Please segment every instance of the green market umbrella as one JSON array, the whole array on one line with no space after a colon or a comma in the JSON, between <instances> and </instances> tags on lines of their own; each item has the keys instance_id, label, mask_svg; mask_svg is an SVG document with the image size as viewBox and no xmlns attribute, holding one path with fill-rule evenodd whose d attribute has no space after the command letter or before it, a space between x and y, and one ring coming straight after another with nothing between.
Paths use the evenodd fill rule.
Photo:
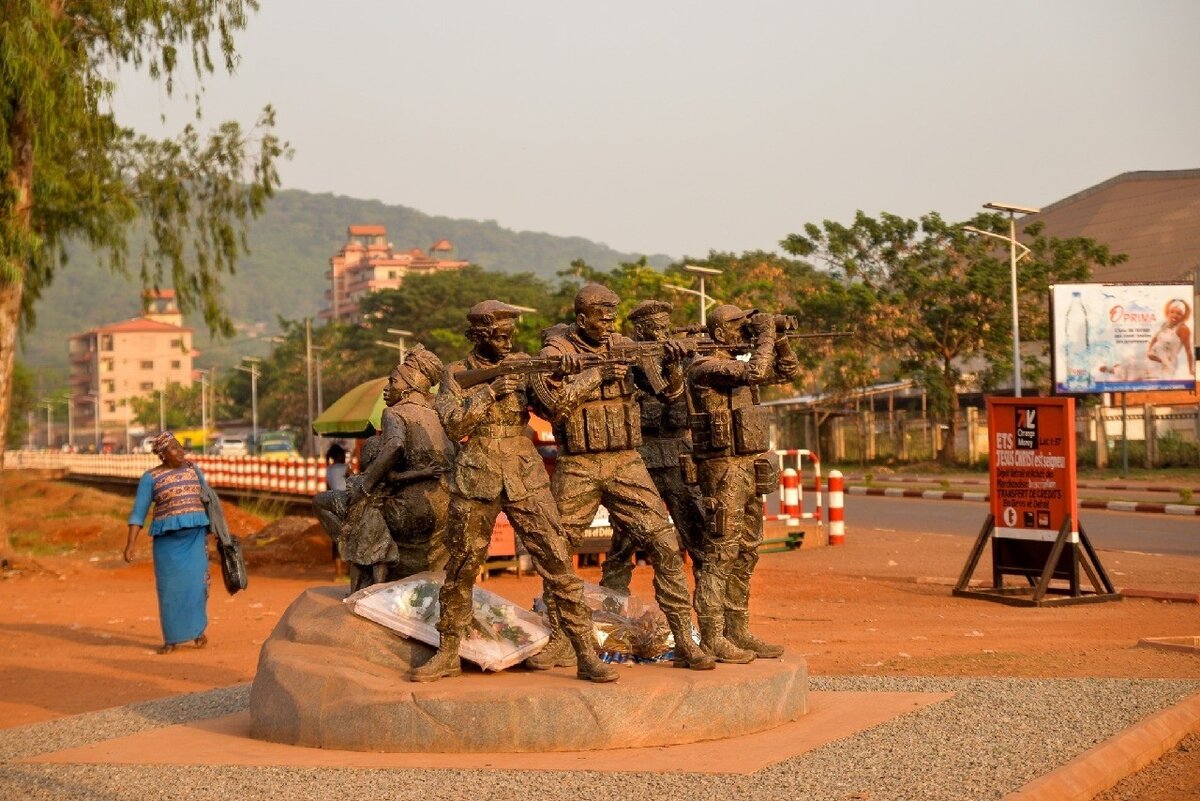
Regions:
<instances>
[{"instance_id":1,"label":"green market umbrella","mask_svg":"<svg viewBox=\"0 0 1200 801\"><path fill-rule=\"evenodd\" d=\"M363 438L371 436L377 432L381 425L381 418L384 408L383 391L387 383L388 378L379 378L362 383L346 393L317 417L313 423L313 432L321 436L340 438Z\"/></svg>"}]
</instances>

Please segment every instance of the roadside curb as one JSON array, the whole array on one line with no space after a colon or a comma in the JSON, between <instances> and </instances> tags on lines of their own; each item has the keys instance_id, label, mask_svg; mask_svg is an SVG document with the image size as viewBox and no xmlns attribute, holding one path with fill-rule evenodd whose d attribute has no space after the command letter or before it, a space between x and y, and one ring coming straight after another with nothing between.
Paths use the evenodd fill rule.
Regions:
<instances>
[{"instance_id":1,"label":"roadside curb","mask_svg":"<svg viewBox=\"0 0 1200 801\"><path fill-rule=\"evenodd\" d=\"M1166 591L1150 589L1122 588L1119 594L1124 598L1132 598L1195 604L1200 604L1200 594Z\"/></svg>"},{"instance_id":2,"label":"roadside curb","mask_svg":"<svg viewBox=\"0 0 1200 801\"><path fill-rule=\"evenodd\" d=\"M883 497L917 498L929 500L961 500L987 502L990 496L985 492L971 492L849 486L845 488L846 494ZM1096 501L1082 500L1078 503L1081 508L1140 513L1155 513L1182 516L1200 516L1200 506L1126 501Z\"/></svg>"},{"instance_id":3,"label":"roadside curb","mask_svg":"<svg viewBox=\"0 0 1200 801\"><path fill-rule=\"evenodd\" d=\"M1140 485L1136 483L1121 484L1098 481L1079 480L1076 486L1081 489L1098 489L1123 491L1178 493L1184 488L1200 494L1200 487L1192 487L1182 483L1174 485L1157 484L1153 485ZM945 481L952 484L989 486L989 478L948 476L944 475L924 476L898 475L891 474L885 475L874 474L873 479L881 483L937 483ZM867 481L866 475L845 475L846 481Z\"/></svg>"},{"instance_id":4,"label":"roadside curb","mask_svg":"<svg viewBox=\"0 0 1200 801\"><path fill-rule=\"evenodd\" d=\"M1172 750L1189 734L1200 732L1200 692L1127 728L1113 737L1093 747L1075 759L1003 797L1000 801L1087 801Z\"/></svg>"}]
</instances>

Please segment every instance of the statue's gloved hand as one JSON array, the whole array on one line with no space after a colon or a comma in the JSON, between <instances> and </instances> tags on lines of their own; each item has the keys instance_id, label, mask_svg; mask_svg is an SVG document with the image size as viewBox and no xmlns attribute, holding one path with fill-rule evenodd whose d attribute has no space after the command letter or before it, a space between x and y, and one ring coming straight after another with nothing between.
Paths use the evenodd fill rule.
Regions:
<instances>
[{"instance_id":1,"label":"statue's gloved hand","mask_svg":"<svg viewBox=\"0 0 1200 801\"><path fill-rule=\"evenodd\" d=\"M686 345L682 342L678 340L668 339L663 344L664 357L666 362L680 362L686 357L688 350Z\"/></svg>"},{"instance_id":2,"label":"statue's gloved hand","mask_svg":"<svg viewBox=\"0 0 1200 801\"><path fill-rule=\"evenodd\" d=\"M497 398L518 391L522 386L524 380L522 376L516 375L505 375L494 379L489 385L492 391Z\"/></svg>"},{"instance_id":3,"label":"statue's gloved hand","mask_svg":"<svg viewBox=\"0 0 1200 801\"><path fill-rule=\"evenodd\" d=\"M607 362L599 366L600 377L604 381L620 381L624 379L628 372L628 366L621 362Z\"/></svg>"}]
</instances>

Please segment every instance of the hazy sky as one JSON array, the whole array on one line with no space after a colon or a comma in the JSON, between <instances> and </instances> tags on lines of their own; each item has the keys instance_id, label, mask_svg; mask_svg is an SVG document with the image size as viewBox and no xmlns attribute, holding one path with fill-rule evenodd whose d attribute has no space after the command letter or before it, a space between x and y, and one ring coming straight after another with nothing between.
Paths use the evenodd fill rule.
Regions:
<instances>
[{"instance_id":1,"label":"hazy sky","mask_svg":"<svg viewBox=\"0 0 1200 801\"><path fill-rule=\"evenodd\" d=\"M508 228L587 237L629 252L701 256L715 250L769 249L811 220L850 220L856 209L916 216L934 209L955 220L969 217L986 200L1042 206L1126 171L1200 168L1200 3L1111 0L819 2L631 2L395 0L261 0L262 6L238 40L242 59L236 78L209 82L206 119L252 121L260 106L272 102L296 157L282 168L285 187L376 199L454 218L491 219ZM151 133L164 133L158 117L175 107L160 90L130 79L117 103L119 116Z\"/></svg>"}]
</instances>

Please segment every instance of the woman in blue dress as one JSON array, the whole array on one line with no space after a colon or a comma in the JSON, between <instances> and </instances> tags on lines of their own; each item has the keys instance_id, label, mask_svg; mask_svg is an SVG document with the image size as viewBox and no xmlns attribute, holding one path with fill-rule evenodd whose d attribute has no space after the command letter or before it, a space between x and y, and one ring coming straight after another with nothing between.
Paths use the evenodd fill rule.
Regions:
<instances>
[{"instance_id":1,"label":"woman in blue dress","mask_svg":"<svg viewBox=\"0 0 1200 801\"><path fill-rule=\"evenodd\" d=\"M200 469L187 460L184 449L171 432L163 432L153 440L152 450L162 463L143 474L139 483L133 510L129 519L128 539L124 554L125 562L132 562L136 539L141 531L152 501L156 510L149 533L152 540L153 559L163 643L156 651L160 654L170 653L177 645L191 641L198 647L205 647L207 620L206 608L209 576L206 540L210 522L201 499L201 487L207 485Z\"/></svg>"}]
</instances>

